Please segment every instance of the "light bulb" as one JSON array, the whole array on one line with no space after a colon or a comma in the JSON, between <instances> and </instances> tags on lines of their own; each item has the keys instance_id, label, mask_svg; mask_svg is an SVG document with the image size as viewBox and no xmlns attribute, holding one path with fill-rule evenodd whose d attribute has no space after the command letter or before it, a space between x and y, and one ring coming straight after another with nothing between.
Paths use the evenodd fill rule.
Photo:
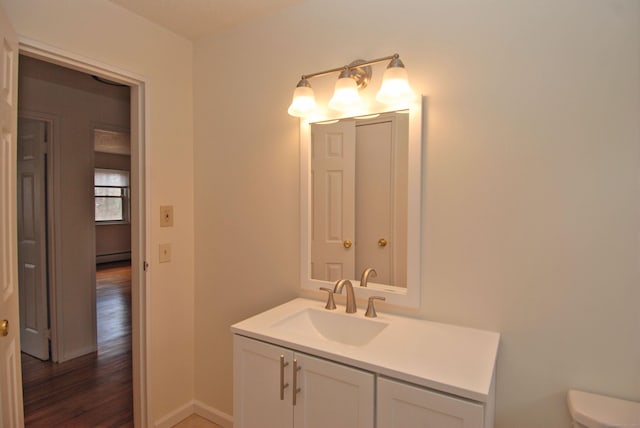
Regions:
<instances>
[{"instance_id":1,"label":"light bulb","mask_svg":"<svg viewBox=\"0 0 640 428\"><path fill-rule=\"evenodd\" d=\"M305 117L310 115L317 107L315 100L314 93L310 85L307 80L302 78L294 91L292 102L288 109L288 114L297 117Z\"/></svg>"},{"instance_id":2,"label":"light bulb","mask_svg":"<svg viewBox=\"0 0 640 428\"><path fill-rule=\"evenodd\" d=\"M384 104L399 105L405 105L413 101L416 97L409 84L406 70L398 58L397 62L392 61L389 66L385 71L381 87L376 96L376 100Z\"/></svg>"},{"instance_id":3,"label":"light bulb","mask_svg":"<svg viewBox=\"0 0 640 428\"><path fill-rule=\"evenodd\" d=\"M355 109L359 107L361 102L356 82L351 76L347 68L340 74L340 77L336 83L333 96L329 102L328 105L331 109L343 112L347 112Z\"/></svg>"}]
</instances>

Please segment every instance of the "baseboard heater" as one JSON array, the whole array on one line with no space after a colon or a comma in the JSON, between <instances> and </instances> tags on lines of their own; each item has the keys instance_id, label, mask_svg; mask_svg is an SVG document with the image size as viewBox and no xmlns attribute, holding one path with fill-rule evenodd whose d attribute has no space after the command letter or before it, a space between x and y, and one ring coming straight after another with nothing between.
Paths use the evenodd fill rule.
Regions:
<instances>
[{"instance_id":1,"label":"baseboard heater","mask_svg":"<svg viewBox=\"0 0 640 428\"><path fill-rule=\"evenodd\" d=\"M106 254L96 255L96 264L106 263L120 261L131 260L131 251L124 251L122 252L118 252Z\"/></svg>"}]
</instances>

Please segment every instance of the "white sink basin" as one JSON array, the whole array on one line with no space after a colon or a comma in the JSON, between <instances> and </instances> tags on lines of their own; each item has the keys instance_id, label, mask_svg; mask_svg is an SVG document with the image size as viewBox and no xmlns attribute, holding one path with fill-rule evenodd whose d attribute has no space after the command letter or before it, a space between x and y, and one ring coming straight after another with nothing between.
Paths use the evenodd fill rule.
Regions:
<instances>
[{"instance_id":1,"label":"white sink basin","mask_svg":"<svg viewBox=\"0 0 640 428\"><path fill-rule=\"evenodd\" d=\"M323 338L327 340L353 346L363 346L367 344L379 334L388 326L387 322L364 318L362 313L351 314L314 308L305 308L274 323L273 328L299 337L314 338Z\"/></svg>"}]
</instances>

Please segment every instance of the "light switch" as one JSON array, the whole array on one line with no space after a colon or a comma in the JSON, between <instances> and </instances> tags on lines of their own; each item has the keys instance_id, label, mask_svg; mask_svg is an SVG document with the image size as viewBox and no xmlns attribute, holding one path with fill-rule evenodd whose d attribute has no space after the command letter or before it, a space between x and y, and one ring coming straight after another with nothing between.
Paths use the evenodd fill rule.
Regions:
<instances>
[{"instance_id":1,"label":"light switch","mask_svg":"<svg viewBox=\"0 0 640 428\"><path fill-rule=\"evenodd\" d=\"M160 206L160 227L172 227L173 225L173 208L172 204L167 206Z\"/></svg>"},{"instance_id":2,"label":"light switch","mask_svg":"<svg viewBox=\"0 0 640 428\"><path fill-rule=\"evenodd\" d=\"M164 244L160 244L159 247L159 262L162 263L166 263L171 261L171 245L170 243L166 243Z\"/></svg>"}]
</instances>

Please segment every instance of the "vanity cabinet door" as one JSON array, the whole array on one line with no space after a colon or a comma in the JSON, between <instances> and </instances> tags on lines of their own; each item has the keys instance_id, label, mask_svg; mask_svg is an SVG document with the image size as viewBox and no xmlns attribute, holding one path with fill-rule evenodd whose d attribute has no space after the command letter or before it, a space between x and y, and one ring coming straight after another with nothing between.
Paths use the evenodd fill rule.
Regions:
<instances>
[{"instance_id":1,"label":"vanity cabinet door","mask_svg":"<svg viewBox=\"0 0 640 428\"><path fill-rule=\"evenodd\" d=\"M432 427L445 428L483 428L484 407L480 404L449 396L426 389L381 377L379 377L377 383L377 428L428 428Z\"/></svg>"},{"instance_id":2,"label":"vanity cabinet door","mask_svg":"<svg viewBox=\"0 0 640 428\"><path fill-rule=\"evenodd\" d=\"M374 426L375 380L374 374L289 350L284 348L240 336L234 334L234 428L370 428ZM294 398L293 394L294 388L298 391ZM283 361L285 365L281 371Z\"/></svg>"},{"instance_id":3,"label":"vanity cabinet door","mask_svg":"<svg viewBox=\"0 0 640 428\"><path fill-rule=\"evenodd\" d=\"M297 375L297 387L300 388L294 408L294 428L370 428L374 426L374 408L375 396L374 387L375 381L372 373L356 369L303 354L296 353L294 357L297 361L297 365L301 368Z\"/></svg>"},{"instance_id":4,"label":"vanity cabinet door","mask_svg":"<svg viewBox=\"0 0 640 428\"><path fill-rule=\"evenodd\" d=\"M293 352L289 350L240 336L234 334L234 428L293 428L292 398L291 393ZM280 395L281 385L281 356L287 365L283 371L283 385L289 384L284 389L282 400Z\"/></svg>"}]
</instances>

